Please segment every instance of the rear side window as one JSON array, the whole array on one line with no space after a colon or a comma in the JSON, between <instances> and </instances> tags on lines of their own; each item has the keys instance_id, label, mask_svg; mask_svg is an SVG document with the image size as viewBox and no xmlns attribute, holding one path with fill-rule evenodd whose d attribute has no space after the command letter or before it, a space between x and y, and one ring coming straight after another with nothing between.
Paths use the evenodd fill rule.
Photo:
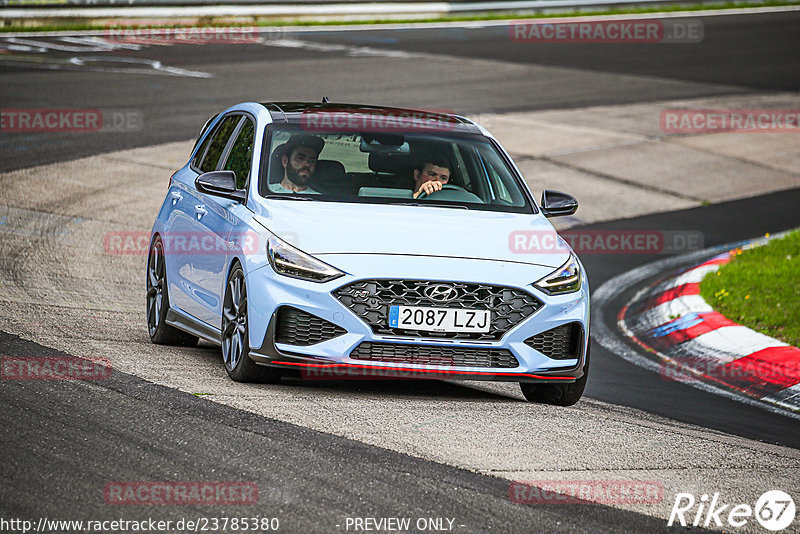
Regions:
<instances>
[{"instance_id":1,"label":"rear side window","mask_svg":"<svg viewBox=\"0 0 800 534\"><path fill-rule=\"evenodd\" d=\"M230 170L235 172L237 188L241 189L244 188L250 175L254 144L254 124L246 118L231 149L226 162L222 170Z\"/></svg>"},{"instance_id":2,"label":"rear side window","mask_svg":"<svg viewBox=\"0 0 800 534\"><path fill-rule=\"evenodd\" d=\"M191 163L192 167L199 169L204 155L214 135L208 135L203 142L203 143L197 151Z\"/></svg>"},{"instance_id":3,"label":"rear side window","mask_svg":"<svg viewBox=\"0 0 800 534\"><path fill-rule=\"evenodd\" d=\"M224 150L231 135L235 129L242 116L230 116L223 119L220 125L212 135L212 138L202 162L199 166L200 171L204 173L216 170L220 158Z\"/></svg>"},{"instance_id":4,"label":"rear side window","mask_svg":"<svg viewBox=\"0 0 800 534\"><path fill-rule=\"evenodd\" d=\"M195 155L190 164L194 167L199 167L200 162L205 151L208 145L211 136L206 137L204 141L203 145L195 154L195 150L200 142L200 141L218 115L218 113L208 119L201 130L196 141L192 151Z\"/></svg>"}]
</instances>

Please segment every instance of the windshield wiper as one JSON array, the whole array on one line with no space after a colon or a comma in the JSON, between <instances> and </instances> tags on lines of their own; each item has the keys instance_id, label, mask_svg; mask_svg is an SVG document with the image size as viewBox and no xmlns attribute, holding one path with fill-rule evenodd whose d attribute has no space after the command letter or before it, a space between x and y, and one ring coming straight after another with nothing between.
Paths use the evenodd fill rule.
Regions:
<instances>
[{"instance_id":1,"label":"windshield wiper","mask_svg":"<svg viewBox=\"0 0 800 534\"><path fill-rule=\"evenodd\" d=\"M391 203L395 205L412 206L433 207L454 208L470 210L468 206L456 204L444 203L433 203L427 202L423 203L415 202L401 202L397 203Z\"/></svg>"},{"instance_id":2,"label":"windshield wiper","mask_svg":"<svg viewBox=\"0 0 800 534\"><path fill-rule=\"evenodd\" d=\"M313 198L305 197L293 194L271 194L263 197L263 198L268 199L274 199L283 200L285 199L294 200L311 201Z\"/></svg>"}]
</instances>

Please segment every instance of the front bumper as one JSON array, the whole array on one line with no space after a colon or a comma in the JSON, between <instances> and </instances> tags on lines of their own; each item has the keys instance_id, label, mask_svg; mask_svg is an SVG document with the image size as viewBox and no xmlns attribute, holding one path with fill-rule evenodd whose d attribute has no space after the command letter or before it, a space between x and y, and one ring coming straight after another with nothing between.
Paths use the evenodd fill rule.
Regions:
<instances>
[{"instance_id":1,"label":"front bumper","mask_svg":"<svg viewBox=\"0 0 800 534\"><path fill-rule=\"evenodd\" d=\"M303 376L323 378L376 377L437 378L531 382L570 382L582 377L589 331L589 301L586 277L579 292L549 297L531 284L552 271L550 267L451 258L385 257L377 256L369 260L368 276L360 277L348 275L324 284L303 281L278 275L267 265L248 274L248 306L250 338L251 358L259 364L300 371ZM424 272L426 276L412 279L446 282L495 284L530 293L544 305L494 340L448 339L379 333L335 296L336 290L357 281L369 279L410 279L402 274ZM431 351L442 353L509 351L516 360L513 367L488 367L471 365L370 361L363 359L363 346L391 346L395 353L407 346L409 353ZM294 345L276 341L278 308L288 306L328 321L346 332L329 340L309 345ZM551 358L524 342L529 338L568 323L577 323L582 334L576 357L568 359ZM332 265L341 265L344 261L337 262L325 257ZM499 271L502 276L486 276ZM351 357L358 348L360 356Z\"/></svg>"}]
</instances>

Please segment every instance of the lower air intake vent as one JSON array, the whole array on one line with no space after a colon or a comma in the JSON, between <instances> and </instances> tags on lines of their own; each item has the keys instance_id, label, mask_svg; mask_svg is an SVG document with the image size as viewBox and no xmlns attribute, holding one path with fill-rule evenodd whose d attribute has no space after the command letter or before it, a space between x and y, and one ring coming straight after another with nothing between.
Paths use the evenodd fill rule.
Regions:
<instances>
[{"instance_id":1,"label":"lower air intake vent","mask_svg":"<svg viewBox=\"0 0 800 534\"><path fill-rule=\"evenodd\" d=\"M546 356L553 359L574 359L579 357L582 338L582 326L578 323L574 322L565 324L526 339L525 343Z\"/></svg>"},{"instance_id":2,"label":"lower air intake vent","mask_svg":"<svg viewBox=\"0 0 800 534\"><path fill-rule=\"evenodd\" d=\"M332 339L346 333L346 330L324 319L289 306L281 306L277 314L277 325L275 337L275 342L301 346L308 346Z\"/></svg>"}]
</instances>

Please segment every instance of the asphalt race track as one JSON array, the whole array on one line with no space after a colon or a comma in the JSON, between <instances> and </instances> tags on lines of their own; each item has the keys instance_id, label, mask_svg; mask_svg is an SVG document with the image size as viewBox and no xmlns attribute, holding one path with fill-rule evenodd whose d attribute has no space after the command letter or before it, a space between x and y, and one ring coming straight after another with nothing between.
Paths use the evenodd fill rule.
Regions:
<instances>
[{"instance_id":1,"label":"asphalt race track","mask_svg":"<svg viewBox=\"0 0 800 534\"><path fill-rule=\"evenodd\" d=\"M800 470L800 427L796 419L716 396L636 367L593 342L591 374L584 401L562 411L528 405L506 390L452 382L375 382L249 387L227 384L215 348L169 349L160 361L150 360L158 349L141 344L147 335L143 313L116 316L84 305L54 307L51 332L47 301L29 303L39 316L35 330L54 343L30 341L36 336L21 336L27 283L40 277L53 296L71 281L55 252L51 263L36 263L60 246L48 231L27 242L15 237L1 239L3 279L9 283L0 317L0 355L58 355L56 338L84 335L87 343L102 342L126 352L109 381L3 381L0 385L0 418L4 460L0 465L0 518L171 519L228 515L279 517L283 532L344 532L347 517L455 518L455 532L671 532L665 521L675 490L701 491L703 476L729 478L731 494L750 496L745 488L795 490ZM124 227L126 213L139 225L153 218L171 168L160 161L139 161L163 178L143 180L139 193L109 176L88 195L55 194L61 185L77 180L67 163L89 156L192 139L209 116L238 101L318 100L324 95L338 101L420 107L483 114L605 106L718 96L732 97L800 90L800 11L702 17L706 38L697 44L525 44L510 42L508 26L279 32L268 32L263 42L239 44L104 45L88 37L0 37L0 100L3 108L83 108L137 120L95 133L0 132L0 174L46 166L56 179L43 188L31 183L30 204L11 197L0 201L5 214L34 205L37 212L60 213L80 205L97 226ZM793 189L687 209L598 222L584 227L591 230L701 230L708 247L800 227L800 183ZM664 477L664 502L654 509L584 503L529 506L509 500L509 480L539 472L557 478L560 471L606 479ZM259 487L258 503L215 510L207 506L121 507L103 503L103 488L109 481L238 480L254 482ZM68 248L84 281L99 280L97 292L112 303L140 292L143 309L143 269L109 281L102 267L84 263L97 246L77 239ZM592 289L619 274L659 258L649 255L598 255L583 256ZM189 362L198 369L161 380L133 365L139 353L142 366ZM511 450L520 441L520 462L530 457L533 467L510 467L499 460L484 468L480 459ZM410 433L393 433L391 422L403 427L403 414L416 421ZM282 395L293 401L272 411L266 405ZM353 431L336 419L338 410L353 417ZM681 452L660 465L656 458L673 448ZM96 331L123 337L112 341L84 333ZM107 318L124 316L127 324L110 327ZM74 288L77 302L93 288ZM628 288L614 304L622 304L636 288ZM77 335L66 327L80 319ZM707 447L691 451L693 439Z\"/></svg>"},{"instance_id":2,"label":"asphalt race track","mask_svg":"<svg viewBox=\"0 0 800 534\"><path fill-rule=\"evenodd\" d=\"M95 503L97 490L111 477L115 480L152 479L166 472L178 480L206 480L211 465L215 479L254 481L260 488L258 505L235 508L241 516L279 517L285 529L294 532L335 531L332 518L351 516L399 517L405 516L457 518L464 531L526 531L530 526L560 532L611 532L629 528L639 531L658 531L664 528L661 521L644 515L581 503L574 518L564 518L557 505L541 507L518 506L509 501L507 484L498 479L434 463L276 421L263 422L257 417L116 372L113 381L101 390L79 382L57 383L42 381L31 386L9 386L3 393L2 420L7 432L4 447L8 452L2 467L3 486L1 511L4 516L89 517L100 520L117 518L120 511L108 506L100 515ZM4 351L13 350L15 354L50 355L34 345L3 334L0 343ZM200 506L159 511L160 520L209 515L207 507ZM154 513L150 510L125 515L126 519L146 518ZM32 428L24 422L27 418L39 422ZM53 400L44 406L41 399ZM24 486L25 492L12 491Z\"/></svg>"},{"instance_id":3,"label":"asphalt race track","mask_svg":"<svg viewBox=\"0 0 800 534\"><path fill-rule=\"evenodd\" d=\"M155 46L116 49L100 53L91 42L46 47L53 40L39 37L18 38L14 44L0 36L0 48L13 52L0 55L4 83L0 89L3 107L69 107L140 111L145 118L142 131L73 136L14 133L3 136L0 172L114 150L194 138L207 118L234 103L247 100L266 101L320 100L324 95L335 101L486 113L522 110L568 108L727 94L745 94L763 90L796 90L800 83L797 55L799 12L784 12L768 15L704 17L705 39L699 44L547 44L511 42L507 26L421 30L330 32L315 33L266 31L266 46L251 45ZM213 73L211 80L185 75L157 75L148 62L154 62L195 73ZM383 64L386 58L407 58L410 66L397 70ZM102 57L103 62L70 62L71 58ZM148 74L124 73L133 69Z\"/></svg>"},{"instance_id":4,"label":"asphalt race track","mask_svg":"<svg viewBox=\"0 0 800 534\"><path fill-rule=\"evenodd\" d=\"M729 405L726 400L711 394L705 394L688 386L662 380L654 373L640 373L639 369L609 354L603 360L605 365L594 368L589 395L608 402L635 407L680 420L755 439L784 443L793 447L800 447L800 427L781 416L774 416L759 409L739 404ZM800 198L800 189L785 193L773 194L696 209L592 225L592 229L603 230L631 228L685 230L693 228L704 228L706 247L717 246L798 226L798 214L792 207ZM589 256L587 266L595 288L611 277L645 263L644 258L636 258L634 263L629 256L622 259L615 258L611 265L607 258ZM743 210L753 213L747 233L737 228ZM618 310L636 289L630 288L615 299ZM597 347L601 355L604 349Z\"/></svg>"}]
</instances>

